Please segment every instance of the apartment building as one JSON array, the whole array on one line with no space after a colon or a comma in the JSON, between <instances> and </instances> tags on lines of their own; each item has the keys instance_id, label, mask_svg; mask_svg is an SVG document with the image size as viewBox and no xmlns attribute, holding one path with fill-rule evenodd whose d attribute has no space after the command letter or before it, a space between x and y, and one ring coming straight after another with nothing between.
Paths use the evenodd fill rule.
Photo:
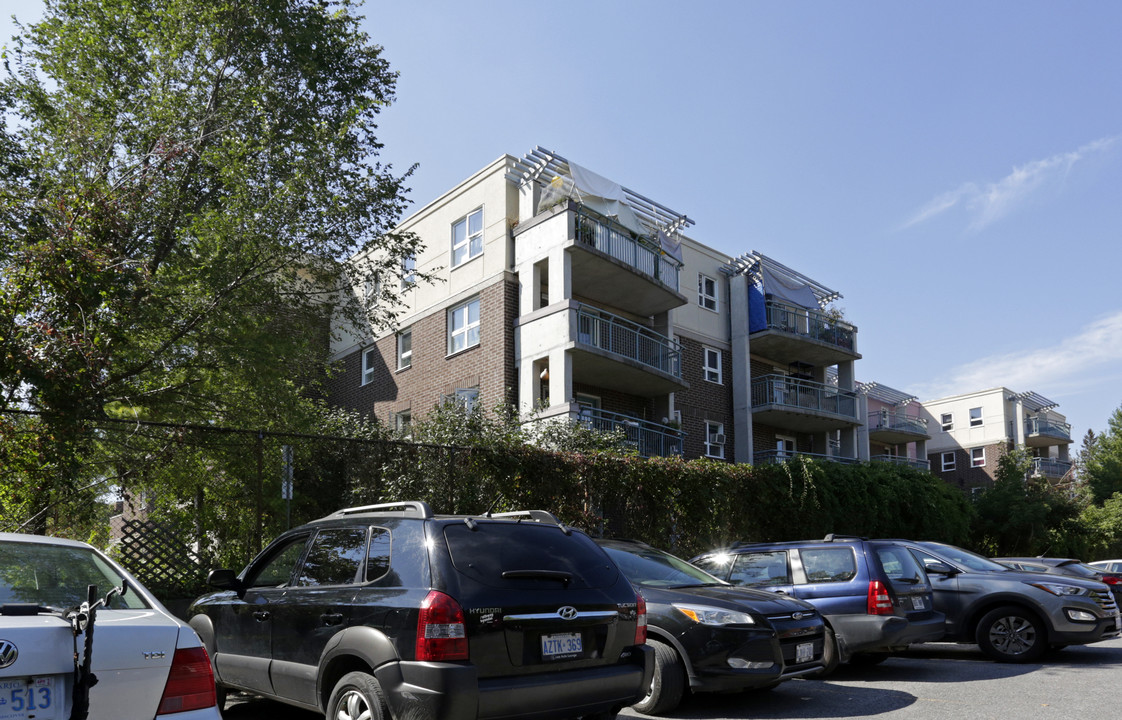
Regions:
<instances>
[{"instance_id":1,"label":"apartment building","mask_svg":"<svg viewBox=\"0 0 1122 720\"><path fill-rule=\"evenodd\" d=\"M1015 392L1003 386L924 402L923 411L931 431L931 441L926 445L932 473L955 486L968 491L991 486L996 476L998 458L1008 449L1018 447L1027 449L1033 457L1032 475L1060 483L1072 468L1069 453L1071 429L1064 416L1055 410L1059 405L1033 392Z\"/></svg>"},{"instance_id":2,"label":"apartment building","mask_svg":"<svg viewBox=\"0 0 1122 720\"><path fill-rule=\"evenodd\" d=\"M400 428L449 397L470 405L514 401L526 418L568 418L601 429L621 429L642 455L677 455L763 463L802 452L838 459L858 459L858 430L862 425L854 379L857 328L827 309L840 294L757 252L732 258L685 235L692 219L541 147L521 157L504 155L406 219L398 229L417 233L427 245L414 267L439 279L408 290L406 309L394 333L347 327L333 342L332 355L342 367L329 391L330 402L373 415Z\"/></svg>"},{"instance_id":3,"label":"apartment building","mask_svg":"<svg viewBox=\"0 0 1122 720\"><path fill-rule=\"evenodd\" d=\"M907 465L922 470L930 470L930 464L927 452L927 444L930 439L929 422L917 397L876 382L863 382L858 384L862 407L864 441L859 446L867 449L868 454L860 459L876 462L889 462Z\"/></svg>"}]
</instances>

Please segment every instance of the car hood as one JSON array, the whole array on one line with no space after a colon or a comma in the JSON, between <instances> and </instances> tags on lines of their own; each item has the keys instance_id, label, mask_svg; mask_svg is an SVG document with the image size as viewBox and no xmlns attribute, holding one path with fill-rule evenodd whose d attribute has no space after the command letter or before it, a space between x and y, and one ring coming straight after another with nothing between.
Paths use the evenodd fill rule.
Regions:
<instances>
[{"instance_id":1,"label":"car hood","mask_svg":"<svg viewBox=\"0 0 1122 720\"><path fill-rule=\"evenodd\" d=\"M966 577L985 582L1003 581L1010 582L1020 582L1032 584L1045 582L1065 584L1083 588L1105 592L1110 590L1105 584L1097 581L1078 577L1053 573L1040 573L1010 570L1005 572L995 571L969 571L958 574L961 579Z\"/></svg>"},{"instance_id":2,"label":"car hood","mask_svg":"<svg viewBox=\"0 0 1122 720\"><path fill-rule=\"evenodd\" d=\"M647 602L671 604L676 603L704 602L708 604L731 609L744 610L767 616L771 616L801 612L817 612L813 605L789 596L771 592L726 585L706 585L675 588L664 588L645 586L638 587Z\"/></svg>"}]
</instances>

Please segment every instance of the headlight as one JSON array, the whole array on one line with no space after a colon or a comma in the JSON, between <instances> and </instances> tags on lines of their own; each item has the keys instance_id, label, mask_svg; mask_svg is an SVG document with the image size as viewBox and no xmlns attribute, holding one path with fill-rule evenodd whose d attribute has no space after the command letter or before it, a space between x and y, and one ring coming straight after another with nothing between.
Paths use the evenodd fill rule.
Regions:
<instances>
[{"instance_id":1,"label":"headlight","mask_svg":"<svg viewBox=\"0 0 1122 720\"><path fill-rule=\"evenodd\" d=\"M698 605L673 604L675 608L693 621L701 624L710 625L755 624L755 620L750 614L714 607Z\"/></svg>"},{"instance_id":2,"label":"headlight","mask_svg":"<svg viewBox=\"0 0 1122 720\"><path fill-rule=\"evenodd\" d=\"M1089 590L1085 588L1061 583L1041 582L1035 583L1025 583L1032 586L1058 596L1085 596L1090 594Z\"/></svg>"}]
</instances>

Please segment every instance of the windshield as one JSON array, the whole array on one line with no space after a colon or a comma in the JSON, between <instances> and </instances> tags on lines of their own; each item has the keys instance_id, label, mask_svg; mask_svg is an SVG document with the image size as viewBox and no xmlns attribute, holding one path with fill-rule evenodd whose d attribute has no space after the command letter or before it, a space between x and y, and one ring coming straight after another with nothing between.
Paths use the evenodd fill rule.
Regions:
<instances>
[{"instance_id":1,"label":"windshield","mask_svg":"<svg viewBox=\"0 0 1122 720\"><path fill-rule=\"evenodd\" d=\"M676 587L706 585L725 585L725 582L679 558L654 548L626 543L605 543L601 545L623 573L633 584L650 587Z\"/></svg>"},{"instance_id":2,"label":"windshield","mask_svg":"<svg viewBox=\"0 0 1122 720\"><path fill-rule=\"evenodd\" d=\"M922 547L929 550L944 559L974 571L987 572L1009 572L1011 568L964 549L955 546L938 543L924 542L918 544Z\"/></svg>"},{"instance_id":3,"label":"windshield","mask_svg":"<svg viewBox=\"0 0 1122 720\"><path fill-rule=\"evenodd\" d=\"M88 599L88 585L97 586L97 595L102 598L113 588L122 585L122 575L99 555L88 548L27 542L2 542L0 546L0 604L15 603L28 603L63 609L77 606ZM146 608L147 604L137 592L128 592L124 598L115 597L109 606L116 608Z\"/></svg>"}]
</instances>

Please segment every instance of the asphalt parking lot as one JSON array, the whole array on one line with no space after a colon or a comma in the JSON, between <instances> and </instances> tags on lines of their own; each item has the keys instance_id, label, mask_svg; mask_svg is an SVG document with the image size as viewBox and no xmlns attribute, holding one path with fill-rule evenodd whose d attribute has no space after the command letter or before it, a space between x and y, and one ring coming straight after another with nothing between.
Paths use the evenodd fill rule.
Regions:
<instances>
[{"instance_id":1,"label":"asphalt parking lot","mask_svg":"<svg viewBox=\"0 0 1122 720\"><path fill-rule=\"evenodd\" d=\"M844 666L827 680L791 680L770 691L719 696L700 695L689 698L668 717L685 720L840 718L906 718L913 720L944 718L998 719L1073 718L1113 717L1119 706L1118 678L1122 667L1122 638L1089 646L1075 646L1050 654L1043 663L1020 665L997 664L985 658L976 646L944 644L920 645L877 666L857 668ZM311 720L320 716L262 700L232 696L223 715L228 720ZM627 709L621 716L644 717Z\"/></svg>"}]
</instances>

